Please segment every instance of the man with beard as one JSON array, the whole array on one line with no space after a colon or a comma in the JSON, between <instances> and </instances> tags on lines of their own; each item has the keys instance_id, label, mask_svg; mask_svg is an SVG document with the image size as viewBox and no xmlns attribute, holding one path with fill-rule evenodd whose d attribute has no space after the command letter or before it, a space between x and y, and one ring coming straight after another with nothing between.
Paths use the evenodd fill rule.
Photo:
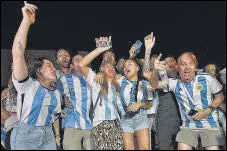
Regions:
<instances>
[{"instance_id":1,"label":"man with beard","mask_svg":"<svg viewBox=\"0 0 227 151\"><path fill-rule=\"evenodd\" d=\"M70 60L71 58L69 52L64 49L59 49L56 55L57 63L59 66L60 70L56 70L57 78L58 79L64 75L69 73L70 71Z\"/></svg>"},{"instance_id":2,"label":"man with beard","mask_svg":"<svg viewBox=\"0 0 227 151\"><path fill-rule=\"evenodd\" d=\"M200 73L196 72L197 62L196 56L191 52L184 52L178 59L178 64L179 68L180 78L170 78L163 82L162 83L158 82L158 70L163 70L166 66L161 62L159 61L160 57L155 60L152 80L153 82L153 89L158 88L168 88L169 90L174 92L180 109L181 117L183 123L180 130L177 135L176 140L178 143L178 150L191 150L193 146L196 148L198 144L198 139L201 139L202 146L209 150L218 150L220 146L224 146L225 142L224 136L219 124L218 120L217 109L221 104L223 100L222 85L214 78L210 74L204 73Z\"/></svg>"}]
</instances>

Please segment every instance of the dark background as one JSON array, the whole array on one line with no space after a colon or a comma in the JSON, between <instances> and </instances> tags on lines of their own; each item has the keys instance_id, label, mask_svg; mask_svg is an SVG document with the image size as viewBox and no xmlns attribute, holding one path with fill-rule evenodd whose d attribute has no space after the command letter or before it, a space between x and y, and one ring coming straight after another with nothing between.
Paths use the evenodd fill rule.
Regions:
<instances>
[{"instance_id":1,"label":"dark background","mask_svg":"<svg viewBox=\"0 0 227 151\"><path fill-rule=\"evenodd\" d=\"M152 31L156 37L156 43L152 53L156 54L163 53L165 57L170 55L176 58L184 51L192 51L197 55L199 62L199 68L203 68L206 63L215 63L221 67L225 67L226 53L226 2L224 1L174 1L122 1L112 1L108 2L100 1L84 1L86 2L78 1L51 2L45 1L29 1L38 6L38 11L35 24L31 28L29 32L27 49L40 50L56 50L59 48L65 48L73 51L80 50L92 51L95 47L94 38L100 36L108 36L112 34L113 48L117 56L121 56L128 57L128 52L131 46L137 39L143 41L143 38ZM22 18L21 8L23 5L23 1L19 1L11 2L1 1L1 49L11 49L14 37ZM144 53L142 50L140 57L144 57ZM142 49L144 51L144 43Z\"/></svg>"}]
</instances>

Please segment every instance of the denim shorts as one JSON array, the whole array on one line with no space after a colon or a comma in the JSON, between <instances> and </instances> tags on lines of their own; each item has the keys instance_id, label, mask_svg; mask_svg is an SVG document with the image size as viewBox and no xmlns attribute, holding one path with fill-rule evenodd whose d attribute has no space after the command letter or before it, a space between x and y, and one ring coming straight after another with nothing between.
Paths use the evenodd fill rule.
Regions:
<instances>
[{"instance_id":1,"label":"denim shorts","mask_svg":"<svg viewBox=\"0 0 227 151\"><path fill-rule=\"evenodd\" d=\"M125 132L130 132L134 133L132 132L142 129L149 128L149 123L146 112L142 113L139 113L134 116L131 118L122 118L120 121L120 125L124 133Z\"/></svg>"},{"instance_id":2,"label":"denim shorts","mask_svg":"<svg viewBox=\"0 0 227 151\"><path fill-rule=\"evenodd\" d=\"M22 123L21 123L12 130L10 141L12 150L56 150L56 143L54 135L52 128L52 126L32 126L28 124Z\"/></svg>"}]
</instances>

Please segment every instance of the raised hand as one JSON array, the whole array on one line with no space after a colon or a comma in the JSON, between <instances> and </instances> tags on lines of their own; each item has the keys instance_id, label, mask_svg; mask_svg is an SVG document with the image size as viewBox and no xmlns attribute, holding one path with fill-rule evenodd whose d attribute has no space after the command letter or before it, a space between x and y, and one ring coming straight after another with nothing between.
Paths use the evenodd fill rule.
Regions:
<instances>
[{"instance_id":1,"label":"raised hand","mask_svg":"<svg viewBox=\"0 0 227 151\"><path fill-rule=\"evenodd\" d=\"M107 50L111 48L112 47L111 36L107 37L105 37L95 38L96 46L98 49Z\"/></svg>"},{"instance_id":2,"label":"raised hand","mask_svg":"<svg viewBox=\"0 0 227 151\"><path fill-rule=\"evenodd\" d=\"M150 32L152 33L144 38L145 48L147 50L151 50L153 47L155 43L155 37L153 36L153 32Z\"/></svg>"},{"instance_id":3,"label":"raised hand","mask_svg":"<svg viewBox=\"0 0 227 151\"><path fill-rule=\"evenodd\" d=\"M158 70L162 70L166 68L166 62L164 61L160 61L161 55L161 53L156 59L155 57L154 65L154 69Z\"/></svg>"},{"instance_id":4,"label":"raised hand","mask_svg":"<svg viewBox=\"0 0 227 151\"><path fill-rule=\"evenodd\" d=\"M24 1L24 7L22 9L23 16L23 20L25 20L29 22L31 24L33 24L35 21L35 15L36 9L38 9L35 5L27 3L27 1Z\"/></svg>"},{"instance_id":5,"label":"raised hand","mask_svg":"<svg viewBox=\"0 0 227 151\"><path fill-rule=\"evenodd\" d=\"M132 58L135 56L135 44L133 44L129 51L129 57Z\"/></svg>"}]
</instances>

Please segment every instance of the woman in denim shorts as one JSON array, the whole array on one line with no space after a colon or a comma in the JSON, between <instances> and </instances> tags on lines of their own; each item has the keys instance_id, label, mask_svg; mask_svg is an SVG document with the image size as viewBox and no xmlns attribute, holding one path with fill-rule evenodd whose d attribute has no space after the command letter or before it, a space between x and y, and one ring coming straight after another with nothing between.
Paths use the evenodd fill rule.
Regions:
<instances>
[{"instance_id":1,"label":"woman in denim shorts","mask_svg":"<svg viewBox=\"0 0 227 151\"><path fill-rule=\"evenodd\" d=\"M134 59L129 59L125 62L124 73L125 77L121 77L118 81L121 87L121 100L123 105L126 112L125 116L121 119L120 124L123 131L123 137L124 149L129 150L127 149L131 150L135 149L134 146L134 133L135 131L136 135L138 141L139 149L149 150L150 145L149 130L149 124L147 116L145 109L150 108L152 104L151 102L152 98L153 100L152 93L148 90L149 82L144 80L140 80L138 74L140 70L139 63ZM137 98L134 97L137 96Z\"/></svg>"}]
</instances>

